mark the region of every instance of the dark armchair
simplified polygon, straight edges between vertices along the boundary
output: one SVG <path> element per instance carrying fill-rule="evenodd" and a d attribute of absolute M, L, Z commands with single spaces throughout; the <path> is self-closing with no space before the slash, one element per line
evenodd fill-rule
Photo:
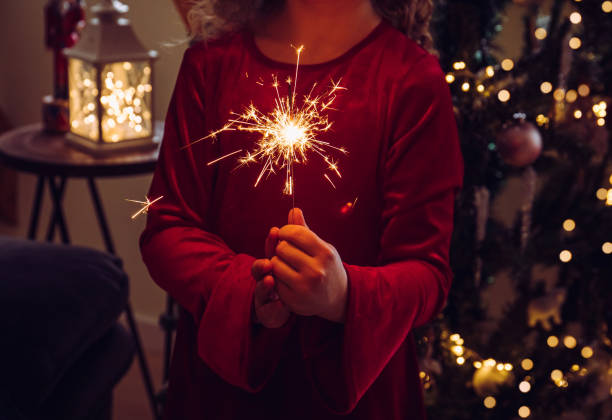
<path fill-rule="evenodd" d="M 112 389 L 128 369 L 133 359 L 134 349 L 132 338 L 118 321 L 119 316 L 125 308 L 128 296 L 128 281 L 118 258 L 93 250 L 80 247 L 57 245 L 0 237 L 0 419 L 26 419 L 99 420 L 111 418 Z"/>

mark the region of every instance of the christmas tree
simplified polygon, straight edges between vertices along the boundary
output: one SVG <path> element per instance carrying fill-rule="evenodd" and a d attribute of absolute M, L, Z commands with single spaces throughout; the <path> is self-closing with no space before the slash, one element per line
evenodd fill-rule
<path fill-rule="evenodd" d="M 441 62 L 454 99 L 465 164 L 465 186 L 456 203 L 455 231 L 450 254 L 455 277 L 446 307 L 436 321 L 418 332 L 418 342 L 421 355 L 421 374 L 429 416 L 433 419 L 612 419 L 612 175 L 610 133 L 607 111 L 612 89 L 612 1 L 593 0 L 513 1 L 524 8 L 522 50 L 520 59 L 500 58 L 494 40 L 504 24 L 504 14 L 511 0 L 448 0 L 438 3 L 433 29 Z M 509 220 L 495 215 L 509 212 L 509 204 L 518 209 Z"/>

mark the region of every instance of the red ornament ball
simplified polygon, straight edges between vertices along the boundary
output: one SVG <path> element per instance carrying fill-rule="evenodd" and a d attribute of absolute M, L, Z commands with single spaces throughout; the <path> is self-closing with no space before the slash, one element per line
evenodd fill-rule
<path fill-rule="evenodd" d="M 527 121 L 520 119 L 512 123 L 504 126 L 497 140 L 497 148 L 504 162 L 512 166 L 519 167 L 524 167 L 530 165 L 540 156 L 542 149 L 542 138 L 540 133 L 535 125 Z"/>

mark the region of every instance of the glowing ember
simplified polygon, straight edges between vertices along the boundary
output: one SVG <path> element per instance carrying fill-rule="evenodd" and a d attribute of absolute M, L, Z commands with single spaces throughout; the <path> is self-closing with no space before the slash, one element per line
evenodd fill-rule
<path fill-rule="evenodd" d="M 163 196 L 160 196 L 152 201 L 147 197 L 145 197 L 146 201 L 145 202 L 136 200 L 126 199 L 126 201 L 137 203 L 143 205 L 143 206 L 138 212 L 134 213 L 131 217 L 131 219 L 134 219 L 141 214 L 146 214 L 148 211 L 151 205 L 163 198 Z"/>

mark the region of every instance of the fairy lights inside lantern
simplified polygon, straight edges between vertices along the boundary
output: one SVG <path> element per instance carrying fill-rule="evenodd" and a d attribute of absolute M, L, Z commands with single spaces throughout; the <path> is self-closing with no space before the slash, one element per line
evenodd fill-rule
<path fill-rule="evenodd" d="M 94 16 L 88 23 L 78 44 L 64 51 L 69 60 L 68 70 L 69 86 L 70 130 L 68 139 L 92 151 L 105 153 L 113 150 L 129 148 L 146 148 L 155 146 L 154 136 L 153 95 L 153 62 L 157 56 L 156 52 L 145 49 L 135 35 L 125 15 L 129 8 L 116 0 L 105 0 L 90 8 Z"/>

